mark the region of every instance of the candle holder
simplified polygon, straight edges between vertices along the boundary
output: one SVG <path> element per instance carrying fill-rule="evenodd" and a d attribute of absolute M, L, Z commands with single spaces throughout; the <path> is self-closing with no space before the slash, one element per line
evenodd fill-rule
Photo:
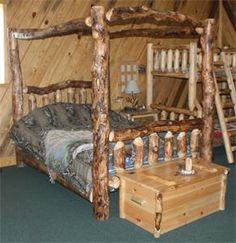
<path fill-rule="evenodd" d="M 186 158 L 185 163 L 183 164 L 179 164 L 178 168 L 178 172 L 182 175 L 187 176 L 196 174 L 196 172 L 193 168 L 192 163 L 192 159 L 190 158 Z"/>

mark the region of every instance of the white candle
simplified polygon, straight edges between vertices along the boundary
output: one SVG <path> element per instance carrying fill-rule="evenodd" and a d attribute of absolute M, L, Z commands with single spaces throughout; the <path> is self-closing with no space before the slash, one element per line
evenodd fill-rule
<path fill-rule="evenodd" d="M 189 172 L 192 171 L 192 159 L 190 158 L 186 158 L 185 163 L 185 170 Z"/>

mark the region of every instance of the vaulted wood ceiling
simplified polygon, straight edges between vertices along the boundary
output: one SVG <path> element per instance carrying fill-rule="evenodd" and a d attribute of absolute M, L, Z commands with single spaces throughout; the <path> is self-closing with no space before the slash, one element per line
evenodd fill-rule
<path fill-rule="evenodd" d="M 84 18 L 90 15 L 90 4 L 99 4 L 104 6 L 107 10 L 112 7 L 125 6 L 138 6 L 145 5 L 161 11 L 176 11 L 193 16 L 199 19 L 204 19 L 208 17 L 217 17 L 218 2 L 214 0 L 201 0 L 203 1 L 184 0 L 81 0 L 10 0 L 7 9 L 7 25 L 11 27 L 20 28 L 43 28 L 77 18 Z M 66 37 L 34 41 L 20 41 L 20 56 L 22 64 L 23 77 L 25 84 L 37 85 L 44 86 L 48 84 L 57 82 L 61 80 L 76 79 L 91 80 L 91 59 L 93 47 L 92 42 L 90 37 L 85 37 L 79 38 L 75 35 Z M 128 39 L 117 39 L 111 41 L 111 56 L 110 60 L 111 74 L 111 101 L 113 108 L 117 108 L 115 101 L 116 97 L 121 95 L 119 83 L 119 76 L 120 64 L 125 61 L 134 61 L 138 64 L 146 65 L 146 43 L 150 40 L 160 44 L 183 43 L 188 43 L 190 40 L 163 40 L 159 39 L 153 40 L 145 38 L 130 38 Z M 157 86 L 156 92 L 157 102 L 161 102 L 166 101 L 169 105 L 173 103 L 178 104 L 176 94 L 180 87 L 184 90 L 184 84 L 180 80 L 176 81 L 166 79 L 160 81 Z M 0 86 L 0 108 L 3 112 L 0 121 L 0 129 L 6 128 L 9 123 L 11 115 L 11 85 L 7 84 Z M 230 45 L 236 47 L 235 32 L 224 9 L 223 21 L 224 25 L 224 34 L 227 29 L 227 34 L 223 35 L 223 44 Z M 141 89 L 140 102 L 144 103 L 145 99 L 145 74 L 140 76 L 139 85 Z M 128 27 L 119 25 L 118 29 L 124 29 Z M 183 94 L 187 97 L 187 91 Z M 131 26 L 135 26 L 134 22 Z"/>

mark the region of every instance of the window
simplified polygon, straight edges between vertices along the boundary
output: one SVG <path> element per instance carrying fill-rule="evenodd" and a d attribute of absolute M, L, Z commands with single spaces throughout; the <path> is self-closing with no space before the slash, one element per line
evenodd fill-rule
<path fill-rule="evenodd" d="M 6 50 L 5 46 L 6 34 L 6 29 L 4 13 L 5 11 L 5 6 L 4 4 L 0 4 L 0 83 L 5 83 L 6 81 Z"/>

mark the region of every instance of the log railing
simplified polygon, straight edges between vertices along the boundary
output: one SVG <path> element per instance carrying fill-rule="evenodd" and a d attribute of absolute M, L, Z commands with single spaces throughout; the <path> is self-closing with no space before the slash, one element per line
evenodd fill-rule
<path fill-rule="evenodd" d="M 157 116 L 158 120 L 172 120 L 170 121 L 179 120 L 190 119 L 197 118 L 201 118 L 202 116 L 202 111 L 200 110 L 194 110 L 192 111 L 188 109 L 173 107 L 171 107 L 163 105 L 151 104 L 150 107 L 157 112 Z"/>
<path fill-rule="evenodd" d="M 71 103 L 75 103 L 84 104 L 91 103 L 92 97 L 91 98 L 92 90 L 91 92 L 92 86 L 92 82 L 88 81 L 83 81 L 70 80 L 62 82 L 44 87 L 26 86 L 23 90 L 24 94 L 27 94 L 28 98 L 27 97 L 28 103 L 28 110 L 31 111 L 40 106 L 44 106 L 53 103 L 66 102 Z M 38 96 L 42 97 L 40 100 Z"/>
<path fill-rule="evenodd" d="M 197 71 L 197 43 L 191 41 L 189 45 L 173 46 L 159 46 L 152 43 L 148 43 L 147 48 L 147 101 L 146 106 L 147 104 L 148 109 L 153 102 L 153 76 L 164 76 L 185 79 L 189 79 L 188 86 L 188 94 L 189 92 L 188 101 L 189 110 L 193 110 L 195 108 L 196 96 Z"/>
<path fill-rule="evenodd" d="M 173 73 L 173 75 L 179 75 L 183 77 L 184 78 L 188 78 L 188 73 L 190 66 L 190 56 L 189 58 L 190 52 L 189 45 L 185 45 L 185 46 L 162 47 L 158 46 L 153 46 L 153 70 L 155 74 L 162 73 L 169 73 L 167 74 Z"/>
<path fill-rule="evenodd" d="M 148 153 L 148 159 L 147 164 L 152 165 L 162 160 L 167 161 L 175 159 L 190 157 L 197 158 L 200 156 L 200 142 L 202 123 L 202 119 L 191 119 L 193 120 L 177 121 L 158 121 L 138 128 L 128 129 L 125 134 L 124 129 L 116 131 L 111 131 L 110 136 L 110 141 L 115 143 L 114 150 L 114 167 L 117 173 L 125 170 L 125 143 L 132 140 L 135 152 L 134 167 L 136 169 L 141 168 L 144 164 L 144 154 Z M 145 151 L 145 138 L 148 145 L 148 151 Z"/>
<path fill-rule="evenodd" d="M 153 71 L 154 75 L 160 75 L 167 74 L 170 76 L 180 77 L 185 78 L 189 78 L 190 72 L 194 65 L 197 67 L 195 76 L 200 69 L 201 71 L 202 61 L 202 54 L 201 49 L 196 49 L 196 43 L 191 42 L 189 45 L 175 46 L 170 46 L 166 47 L 155 45 L 152 46 L 153 62 Z M 236 49 L 229 48 L 221 50 L 218 48 L 214 49 L 213 59 L 214 63 L 222 62 L 222 53 L 224 53 L 227 65 L 231 68 L 236 69 Z"/>

